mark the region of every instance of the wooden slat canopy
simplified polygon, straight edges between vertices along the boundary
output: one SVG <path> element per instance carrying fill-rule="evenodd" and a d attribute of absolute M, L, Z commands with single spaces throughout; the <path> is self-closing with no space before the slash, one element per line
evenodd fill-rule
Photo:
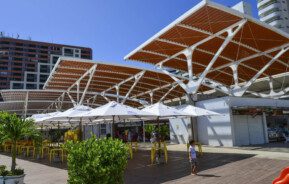
<path fill-rule="evenodd" d="M 193 73 L 197 78 L 203 73 L 224 42 L 228 35 L 227 31 L 221 32 L 231 27 L 232 31 L 236 30 L 239 22 L 246 21 L 221 52 L 206 76 L 208 78 L 230 87 L 235 84 L 232 65 L 238 63 L 237 73 L 239 83 L 246 83 L 253 77 L 283 49 L 289 45 L 289 38 L 288 34 L 259 21 L 249 16 L 227 7 L 205 0 L 204 0 L 155 35 L 126 56 L 124 60 L 130 60 L 143 62 L 165 67 L 187 73 L 188 69 L 187 58 L 183 53 L 189 48 L 196 46 L 193 51 L 191 60 Z M 261 78 L 280 74 L 288 71 L 289 52 L 285 52 L 257 78 Z"/>

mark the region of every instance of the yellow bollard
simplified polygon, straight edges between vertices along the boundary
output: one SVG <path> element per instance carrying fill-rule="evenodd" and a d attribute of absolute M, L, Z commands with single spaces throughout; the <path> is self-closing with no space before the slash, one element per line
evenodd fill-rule
<path fill-rule="evenodd" d="M 156 151 L 154 145 L 151 149 L 151 164 L 153 164 L 155 160 L 155 155 Z"/>
<path fill-rule="evenodd" d="M 130 156 L 131 159 L 133 159 L 133 152 L 132 147 L 130 143 L 127 143 L 128 149 Z"/>

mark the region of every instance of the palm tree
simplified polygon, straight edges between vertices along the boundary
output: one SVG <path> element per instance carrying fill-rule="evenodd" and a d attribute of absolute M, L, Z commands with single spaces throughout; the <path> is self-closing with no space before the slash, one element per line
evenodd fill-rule
<path fill-rule="evenodd" d="M 23 119 L 19 118 L 16 114 L 10 114 L 6 112 L 0 112 L 0 142 L 7 141 L 11 141 L 12 143 L 12 161 L 11 168 L 12 174 L 15 170 L 16 166 L 16 152 L 17 154 L 16 146 L 18 141 L 22 140 L 27 137 L 29 137 L 33 139 L 40 137 L 40 133 L 37 129 L 32 119 Z"/>

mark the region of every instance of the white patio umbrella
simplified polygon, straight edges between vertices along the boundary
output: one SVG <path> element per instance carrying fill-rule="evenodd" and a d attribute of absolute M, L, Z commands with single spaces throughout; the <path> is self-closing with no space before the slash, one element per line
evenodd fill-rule
<path fill-rule="evenodd" d="M 160 130 L 160 126 L 159 119 L 170 118 L 182 117 L 193 116 L 183 111 L 181 111 L 172 107 L 167 106 L 160 102 L 159 102 L 147 107 L 146 107 L 140 111 L 151 113 L 154 114 L 157 118 L 157 125 L 159 130 Z M 158 144 L 159 150 L 161 146 L 160 144 L 160 141 L 159 139 Z M 160 157 L 160 152 L 158 152 L 158 156 Z"/>
<path fill-rule="evenodd" d="M 192 114 L 194 116 L 207 116 L 222 115 L 219 113 L 215 112 L 205 109 L 197 107 L 190 105 L 186 105 L 180 108 L 177 109 L 180 110 L 189 114 Z"/>
<path fill-rule="evenodd" d="M 67 110 L 63 112 L 61 112 L 46 120 L 47 121 L 57 121 L 58 123 L 62 121 L 66 121 L 71 122 L 72 118 L 70 118 L 74 115 L 77 115 L 85 113 L 91 110 L 92 110 L 92 108 L 88 106 L 80 105 L 78 105 L 74 107 Z M 82 137 L 82 117 L 79 117 L 79 121 L 80 135 L 81 133 L 80 137 Z"/>
<path fill-rule="evenodd" d="M 167 106 L 160 102 L 159 102 L 152 105 L 148 106 L 141 110 L 141 111 L 145 112 L 150 113 L 159 118 L 170 118 L 184 116 L 193 116 L 193 115 L 177 109 L 172 107 Z"/>
<path fill-rule="evenodd" d="M 57 114 L 58 115 L 55 115 L 49 119 L 47 120 L 52 121 L 60 121 L 67 120 L 69 121 L 73 118 L 71 117 L 74 116 L 80 115 L 87 112 L 92 111 L 90 110 L 94 109 L 88 106 L 80 105 L 78 105 L 65 111 Z M 79 116 L 79 117 L 81 121 L 81 116 Z"/>
<path fill-rule="evenodd" d="M 62 112 L 56 111 L 58 112 L 45 113 L 39 114 L 35 114 L 28 118 L 35 120 L 33 121 L 36 121 L 34 122 L 38 124 L 42 123 L 58 114 Z"/>
<path fill-rule="evenodd" d="M 104 105 L 94 109 L 86 113 L 72 115 L 71 118 L 75 118 L 80 117 L 84 119 L 92 121 L 107 120 L 112 120 L 112 135 L 114 131 L 113 128 L 115 121 L 119 121 L 131 118 L 137 119 L 141 119 L 143 117 L 150 117 L 155 116 L 149 112 L 145 112 L 117 102 L 113 101 L 110 102 Z"/>

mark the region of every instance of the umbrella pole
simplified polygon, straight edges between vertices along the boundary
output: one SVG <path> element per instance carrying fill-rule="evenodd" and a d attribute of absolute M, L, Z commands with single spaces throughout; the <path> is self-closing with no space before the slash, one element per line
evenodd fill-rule
<path fill-rule="evenodd" d="M 160 127 L 159 116 L 157 119 L 158 133 L 158 156 L 160 159 L 161 155 L 161 145 L 160 132 Z"/>
<path fill-rule="evenodd" d="M 143 120 L 143 141 L 145 144 L 145 122 Z"/>
<path fill-rule="evenodd" d="M 60 125 L 58 120 L 58 135 L 60 135 Z M 60 137 L 58 137 L 58 147 L 60 144 Z"/>
<path fill-rule="evenodd" d="M 115 116 L 113 116 L 112 128 L 112 132 L 111 135 L 113 139 L 114 137 L 114 126 L 115 120 Z"/>
<path fill-rule="evenodd" d="M 80 118 L 79 127 L 79 136 L 81 142 L 82 140 L 82 118 Z"/>

